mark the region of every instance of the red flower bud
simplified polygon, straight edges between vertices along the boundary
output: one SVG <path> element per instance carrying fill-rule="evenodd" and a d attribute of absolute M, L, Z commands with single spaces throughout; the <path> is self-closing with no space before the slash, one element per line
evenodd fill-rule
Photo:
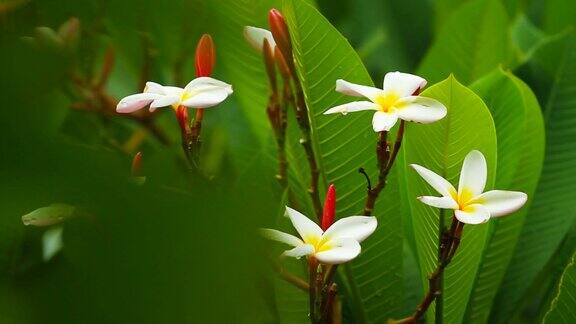
<path fill-rule="evenodd" d="M 181 129 L 182 133 L 188 133 L 189 123 L 188 111 L 187 107 L 181 105 L 177 107 L 176 112 L 176 116 Z"/>
<path fill-rule="evenodd" d="M 289 31 L 288 27 L 284 18 L 280 12 L 276 9 L 271 9 L 269 13 L 269 22 L 272 34 L 277 45 L 284 56 L 286 60 L 291 62 L 292 58 L 292 49 Z"/>
<path fill-rule="evenodd" d="M 285 80 L 289 80 L 291 76 L 290 68 L 289 68 L 287 63 L 279 48 L 277 46 L 275 49 L 274 57 L 279 70 L 282 76 Z"/>
<path fill-rule="evenodd" d="M 273 93 L 277 93 L 277 88 L 276 75 L 274 59 L 274 54 L 267 39 L 264 39 L 263 48 L 263 53 L 266 70 L 272 89 Z"/>
<path fill-rule="evenodd" d="M 141 168 L 142 158 L 142 154 L 141 152 L 137 152 L 134 157 L 132 162 L 131 171 L 133 177 L 137 177 L 141 176 Z"/>
<path fill-rule="evenodd" d="M 334 184 L 330 184 L 326 196 L 324 205 L 322 221 L 321 226 L 322 230 L 327 230 L 331 226 L 334 221 L 335 214 L 336 196 L 336 192 Z"/>
<path fill-rule="evenodd" d="M 199 41 L 196 50 L 195 60 L 196 70 L 196 77 L 211 76 L 215 63 L 215 47 L 212 39 L 209 34 L 204 34 Z"/>

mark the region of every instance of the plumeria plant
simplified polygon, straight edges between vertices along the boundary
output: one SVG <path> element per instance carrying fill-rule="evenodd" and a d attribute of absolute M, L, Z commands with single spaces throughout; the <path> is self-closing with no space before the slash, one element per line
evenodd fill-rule
<path fill-rule="evenodd" d="M 312 323 L 323 323 L 337 321 L 338 311 L 334 308 L 337 289 L 336 285 L 333 281 L 337 265 L 351 261 L 359 255 L 361 251 L 360 243 L 372 234 L 377 226 L 377 218 L 368 216 L 353 216 L 342 218 L 334 222 L 336 202 L 336 191 L 334 185 L 330 185 L 328 189 L 320 225 L 290 207 L 286 207 L 286 214 L 301 238 L 272 229 L 263 229 L 262 234 L 267 238 L 293 246 L 281 255 L 296 258 L 306 257 L 309 269 L 309 285 L 297 284 L 301 281 L 291 276 L 284 276 L 288 280 L 309 292 L 310 306 L 310 318 Z"/>
<path fill-rule="evenodd" d="M 152 112 L 161 107 L 172 107 L 181 129 L 183 150 L 188 161 L 197 168 L 199 167 L 200 138 L 204 109 L 218 105 L 233 93 L 232 86 L 226 83 L 210 77 L 215 63 L 215 47 L 210 35 L 204 34 L 198 44 L 195 58 L 197 78 L 191 81 L 183 88 L 172 86 L 166 86 L 153 82 L 147 82 L 142 93 L 130 95 L 120 100 L 116 109 L 118 113 L 131 113 L 146 107 Z M 189 119 L 188 108 L 194 108 L 196 112 L 193 122 Z"/>
<path fill-rule="evenodd" d="M 114 1 L 60 21 L 59 5 L 43 13 L 47 5 L 31 1 L 10 0 L 0 3 L 0 66 L 10 86 L 0 87 L 0 93 L 25 84 L 22 90 L 1 95 L 7 107 L 42 107 L 31 113 L 29 109 L 5 109 L 3 137 L 8 139 L 0 160 L 20 165 L 0 164 L 4 186 L 3 214 L 21 213 L 0 225 L 3 234 L 0 243 L 0 312 L 7 322 L 63 322 L 53 313 L 77 302 L 103 309 L 108 301 L 127 308 L 128 320 L 213 323 L 239 322 L 336 324 L 393 323 L 576 323 L 576 227 L 576 175 L 570 167 L 576 164 L 576 76 L 576 33 L 563 1 L 516 5 L 510 0 L 471 0 L 447 6 L 430 1 L 385 6 L 387 20 L 368 12 L 384 6 L 379 2 L 281 0 L 197 1 L 140 7 L 129 13 Z M 76 318 L 93 308 L 81 306 L 64 319 Z M 67 293 L 66 298 L 44 298 L 58 289 Z M 419 19 L 389 19 L 409 13 Z M 105 318 L 126 323 L 120 313 Z M 11 66 L 31 56 L 35 62 Z M 134 302 L 122 304 L 127 290 Z M 19 207 L 17 198 L 35 206 Z M 17 51 L 5 45 L 17 39 Z M 21 301 L 27 307 L 9 313 Z"/>

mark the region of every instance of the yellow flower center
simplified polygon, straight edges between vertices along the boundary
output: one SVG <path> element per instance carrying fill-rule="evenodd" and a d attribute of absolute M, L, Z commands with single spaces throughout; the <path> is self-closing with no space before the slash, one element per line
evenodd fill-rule
<path fill-rule="evenodd" d="M 328 243 L 329 239 L 326 237 L 322 238 L 318 236 L 308 236 L 303 238 L 304 242 L 307 244 L 313 245 L 314 247 L 315 253 L 317 253 L 329 250 L 333 247 L 329 244 Z"/>
<path fill-rule="evenodd" d="M 460 194 L 455 190 L 451 190 L 450 194 L 453 199 L 458 203 L 459 209 L 459 210 L 467 212 L 472 212 L 474 211 L 474 207 L 470 206 L 470 205 L 481 202 L 476 199 L 475 200 L 471 190 L 467 188 L 464 188 Z"/>
<path fill-rule="evenodd" d="M 395 92 L 390 91 L 392 92 L 387 92 L 379 95 L 375 98 L 374 102 L 380 106 L 378 111 L 385 112 L 390 112 L 400 98 L 400 96 Z"/>

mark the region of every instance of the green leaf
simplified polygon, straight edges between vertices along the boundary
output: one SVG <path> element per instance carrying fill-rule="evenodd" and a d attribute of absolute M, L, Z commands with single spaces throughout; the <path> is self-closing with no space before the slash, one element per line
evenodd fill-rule
<path fill-rule="evenodd" d="M 322 173 L 321 177 L 324 188 L 328 183 L 335 183 L 338 194 L 337 215 L 341 217 L 359 214 L 363 209 L 366 196 L 366 184 L 364 178 L 357 172 L 358 168 L 363 167 L 368 171 L 372 179 L 376 179 L 376 161 L 374 152 L 376 143 L 376 136 L 371 127 L 372 114 L 368 112 L 351 114 L 347 117 L 322 115 L 324 111 L 333 106 L 355 100 L 335 92 L 335 81 L 340 78 L 357 83 L 371 85 L 371 80 L 359 57 L 344 37 L 314 8 L 300 1 L 284 1 L 284 12 L 290 29 L 298 72 L 304 89 L 306 101 L 309 109 L 313 144 Z M 378 202 L 375 214 L 379 222 L 378 230 L 362 244 L 363 253 L 349 265 L 341 267 L 344 271 L 343 285 L 347 288 L 346 300 L 352 308 L 353 315 L 358 323 L 369 321 L 381 322 L 394 315 L 400 308 L 402 284 L 400 277 L 402 269 L 401 258 L 402 254 L 401 225 L 398 212 L 392 212 L 396 204 L 386 204 L 385 200 L 394 201 L 395 183 L 391 180 L 387 189 L 381 194 L 385 197 Z M 308 170 L 303 168 L 304 178 L 308 178 Z"/>
<path fill-rule="evenodd" d="M 571 261 L 566 268 L 560 280 L 557 296 L 553 300 L 550 308 L 544 318 L 543 323 L 565 323 L 567 324 L 576 322 L 576 300 L 574 297 L 576 293 L 576 253 L 571 257 Z"/>
<path fill-rule="evenodd" d="M 208 1 L 209 5 L 208 14 L 211 16 L 214 36 L 219 60 L 218 64 L 222 64 L 223 71 L 226 76 L 226 81 L 234 85 L 234 95 L 237 99 L 243 114 L 248 119 L 250 128 L 262 142 L 270 141 L 272 132 L 265 111 L 269 94 L 268 85 L 268 80 L 266 76 L 262 54 L 249 46 L 243 35 L 243 27 L 252 26 L 269 29 L 267 21 L 268 10 L 279 5 L 280 0 L 240 0 L 238 1 Z"/>
<path fill-rule="evenodd" d="M 45 207 L 39 208 L 21 217 L 24 225 L 43 226 L 49 226 L 53 225 L 58 224 L 73 216 L 75 211 L 75 207 L 70 205 L 64 204 L 60 204 L 56 203 Z"/>
<path fill-rule="evenodd" d="M 507 62 L 511 55 L 510 38 L 506 31 L 509 23 L 505 9 L 498 0 L 474 0 L 463 5 L 451 15 L 441 29 L 432 45 L 422 62 L 417 72 L 433 82 L 437 82 L 445 78 L 452 73 L 463 83 L 467 84 L 473 81 L 496 68 L 499 64 Z"/>
<path fill-rule="evenodd" d="M 576 4 L 570 0 L 546 0 L 544 8 L 543 27 L 545 31 L 555 33 L 563 31 L 571 27 L 576 27 Z"/>
<path fill-rule="evenodd" d="M 497 323 L 505 323 L 512 315 L 526 291 L 539 272 L 550 259 L 575 220 L 576 214 L 576 205 L 572 202 L 576 196 L 576 173 L 571 169 L 576 163 L 576 105 L 576 95 L 576 49 L 574 36 L 572 35 L 538 49 L 530 63 L 538 66 L 536 80 L 550 85 L 549 95 L 544 107 L 544 117 L 546 129 L 546 152 L 541 179 L 528 214 L 511 263 L 496 299 L 491 321 Z M 553 73 L 550 80 L 548 73 Z"/>
<path fill-rule="evenodd" d="M 472 89 L 482 97 L 492 112 L 496 128 L 498 140 L 498 165 L 495 188 L 503 190 L 512 190 L 526 192 L 529 197 L 533 197 L 542 167 L 544 155 L 545 140 L 543 120 L 540 107 L 535 96 L 525 83 L 510 73 L 499 69 L 472 85 Z M 503 218 L 492 219 L 489 240 L 484 252 L 482 264 L 478 274 L 471 301 L 468 307 L 468 322 L 477 323 L 485 323 L 489 316 L 493 300 L 501 283 L 512 256 L 526 216 L 530 206 L 526 206 L 518 212 Z"/>
<path fill-rule="evenodd" d="M 546 35 L 539 29 L 524 15 L 519 15 L 512 24 L 512 40 L 517 53 L 517 61 L 521 64 L 529 60 L 534 51 L 547 39 Z"/>
<path fill-rule="evenodd" d="M 426 195 L 438 195 L 407 165 L 414 163 L 424 166 L 444 177 L 453 184 L 457 183 L 463 159 L 472 150 L 477 149 L 485 155 L 488 165 L 488 177 L 487 188 L 491 188 L 494 181 L 496 161 L 496 135 L 493 121 L 486 106 L 478 96 L 457 81 L 454 77 L 449 78 L 431 87 L 421 95 L 434 98 L 445 104 L 448 109 L 448 114 L 443 120 L 429 125 L 410 124 L 406 130 L 404 149 L 404 156 L 406 163 L 405 178 L 407 196 L 410 200 L 410 209 L 405 213 L 411 216 L 416 246 L 417 261 L 419 261 L 424 288 L 428 288 L 427 275 L 437 267 L 438 245 L 441 228 L 449 226 L 451 211 L 442 211 L 417 202 L 415 197 Z M 427 314 L 429 320 L 432 324 L 435 314 L 449 323 L 461 323 L 474 284 L 488 232 L 488 224 L 465 226 L 461 245 L 450 265 L 445 269 L 444 280 L 443 301 L 430 307 Z"/>

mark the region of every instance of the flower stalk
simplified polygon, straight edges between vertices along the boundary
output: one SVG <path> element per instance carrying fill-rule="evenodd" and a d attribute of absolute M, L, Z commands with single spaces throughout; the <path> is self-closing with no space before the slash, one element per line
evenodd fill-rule
<path fill-rule="evenodd" d="M 311 132 L 308 109 L 305 101 L 303 88 L 298 77 L 294 62 L 289 30 L 285 20 L 281 13 L 277 9 L 272 9 L 269 14 L 269 22 L 272 34 L 279 50 L 284 59 L 294 85 L 295 100 L 292 102 L 295 109 L 296 119 L 301 132 L 300 144 L 303 146 L 309 166 L 311 179 L 308 191 L 311 198 L 316 216 L 320 219 L 322 212 L 322 207 L 319 195 L 318 187 L 319 177 L 319 170 L 311 140 Z"/>
<path fill-rule="evenodd" d="M 437 315 L 437 322 L 442 322 L 442 304 L 443 274 L 444 270 L 449 264 L 456 253 L 461 240 L 464 224 L 480 224 L 486 222 L 492 217 L 501 217 L 514 212 L 522 207 L 527 200 L 527 195 L 522 192 L 499 190 L 484 191 L 487 179 L 487 164 L 484 156 L 480 151 L 472 150 L 464 159 L 460 175 L 458 190 L 448 181 L 432 171 L 415 164 L 411 165 L 427 183 L 442 195 L 442 197 L 422 196 L 417 198 L 423 203 L 437 208 L 455 210 L 449 231 L 443 230 L 440 236 L 437 267 L 429 276 L 429 287 L 422 301 L 411 316 L 398 321 L 391 321 L 391 323 L 415 323 L 419 321 L 430 306 L 432 302 L 436 301 Z M 444 229 L 443 220 L 443 213 L 440 212 L 440 228 Z"/>
<path fill-rule="evenodd" d="M 337 289 L 334 279 L 337 265 L 352 260 L 360 254 L 361 250 L 360 243 L 375 231 L 377 224 L 377 218 L 366 216 L 354 216 L 343 218 L 333 223 L 335 210 L 336 194 L 335 188 L 332 184 L 327 192 L 326 202 L 321 226 L 296 210 L 286 207 L 286 213 L 301 238 L 272 229 L 262 229 L 260 233 L 267 238 L 290 245 L 292 248 L 283 252 L 282 256 L 287 256 L 296 258 L 307 257 L 309 274 L 307 287 L 302 285 L 301 281 L 290 277 L 283 278 L 309 293 L 310 319 L 312 324 L 331 323 L 334 318 L 334 314 L 338 314 Z"/>
<path fill-rule="evenodd" d="M 196 50 L 195 58 L 196 76 L 199 77 L 209 77 L 212 73 L 215 63 L 216 56 L 214 43 L 210 35 L 204 34 L 199 41 Z M 194 120 L 190 128 L 190 146 L 189 148 L 193 163 L 198 168 L 200 161 L 201 138 L 200 138 L 204 113 L 204 108 L 197 108 Z"/>
<path fill-rule="evenodd" d="M 378 168 L 379 172 L 378 177 L 378 181 L 374 187 L 369 187 L 367 190 L 367 197 L 363 215 L 372 215 L 377 200 L 381 191 L 385 188 L 387 181 L 387 177 L 395 161 L 401 146 L 405 125 L 403 119 L 400 123 L 393 148 L 390 148 L 390 144 L 387 140 L 388 131 L 383 131 L 379 132 L 376 152 L 378 163 Z"/>
<path fill-rule="evenodd" d="M 432 303 L 442 296 L 442 279 L 445 268 L 447 267 L 456 253 L 460 242 L 464 224 L 454 217 L 453 216 L 450 230 L 443 232 L 440 239 L 439 260 L 436 268 L 428 277 L 428 289 L 420 304 L 416 308 L 413 314 L 410 316 L 401 320 L 391 321 L 391 323 L 401 324 L 402 323 L 416 323 L 420 321 Z"/>

